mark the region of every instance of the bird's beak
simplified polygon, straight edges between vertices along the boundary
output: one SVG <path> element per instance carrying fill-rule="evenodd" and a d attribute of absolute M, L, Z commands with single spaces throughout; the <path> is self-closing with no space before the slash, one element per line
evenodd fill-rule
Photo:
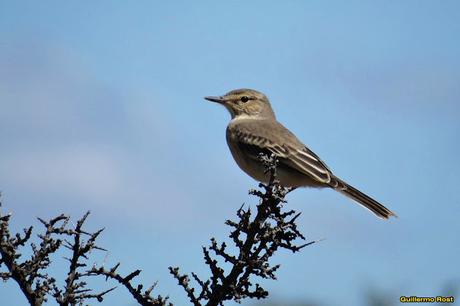
<path fill-rule="evenodd" d="M 203 98 L 206 99 L 206 100 L 222 104 L 226 101 L 225 100 L 223 97 L 219 96 L 208 96 Z"/>

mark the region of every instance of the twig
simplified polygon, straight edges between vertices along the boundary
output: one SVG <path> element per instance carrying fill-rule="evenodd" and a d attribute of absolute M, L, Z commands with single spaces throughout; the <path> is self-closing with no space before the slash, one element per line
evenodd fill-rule
<path fill-rule="evenodd" d="M 254 217 L 250 208 L 245 210 L 242 206 L 237 212 L 238 221 L 227 220 L 226 224 L 230 226 L 232 230 L 229 236 L 237 248 L 237 255 L 231 255 L 226 249 L 226 243 L 218 244 L 215 238 L 211 238 L 211 245 L 203 250 L 204 259 L 211 272 L 210 278 L 204 281 L 195 274 L 191 273 L 201 292 L 196 295 L 195 288 L 191 287 L 189 277 L 185 274 L 180 274 L 177 267 L 169 267 L 170 272 L 183 288 L 192 304 L 196 306 L 206 305 L 211 306 L 223 305 L 223 301 L 232 300 L 239 302 L 245 298 L 255 298 L 260 299 L 268 296 L 268 292 L 257 283 L 252 284 L 252 277 L 258 277 L 268 279 L 276 279 L 275 273 L 279 265 L 272 266 L 269 261 L 276 251 L 281 248 L 296 252 L 315 241 L 298 246 L 294 242 L 300 239 L 304 241 L 305 237 L 299 231 L 295 222 L 300 213 L 295 214 L 295 210 L 283 211 L 284 198 L 292 189 L 283 188 L 276 179 L 276 171 L 277 161 L 275 157 L 262 155 L 260 158 L 270 176 L 269 184 L 260 184 L 261 190 L 251 190 L 250 194 L 257 196 L 260 200 Z M 231 270 L 227 273 L 219 265 L 218 260 L 213 258 L 210 252 L 214 253 L 217 257 L 231 265 Z"/>

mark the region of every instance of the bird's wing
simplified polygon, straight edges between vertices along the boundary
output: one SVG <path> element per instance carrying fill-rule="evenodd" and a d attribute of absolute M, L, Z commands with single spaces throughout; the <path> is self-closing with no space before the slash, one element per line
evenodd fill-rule
<path fill-rule="evenodd" d="M 273 124 L 273 121 L 265 126 L 263 122 L 258 122 L 251 126 L 240 126 L 233 129 L 230 132 L 232 139 L 237 142 L 238 147 L 253 159 L 257 159 L 260 153 L 268 154 L 273 153 L 278 157 L 280 163 L 294 169 L 311 177 L 321 183 L 328 184 L 331 182 L 332 173 L 326 165 L 318 156 L 299 141 L 292 133 L 279 123 Z"/>
<path fill-rule="evenodd" d="M 331 182 L 331 172 L 322 160 L 313 152 L 304 145 L 302 149 L 292 148 L 288 150 L 289 154 L 287 163 L 294 166 L 294 168 L 300 171 L 309 175 L 318 181 L 327 184 Z M 290 145 L 285 145 L 288 147 Z"/>

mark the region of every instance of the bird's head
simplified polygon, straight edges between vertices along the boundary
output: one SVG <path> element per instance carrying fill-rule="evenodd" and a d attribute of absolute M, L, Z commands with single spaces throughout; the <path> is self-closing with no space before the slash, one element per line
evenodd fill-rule
<path fill-rule="evenodd" d="M 250 89 L 237 89 L 229 92 L 222 96 L 209 96 L 204 99 L 221 104 L 227 108 L 231 115 L 232 119 L 237 117 L 244 116 L 255 118 L 266 118 L 268 119 L 275 118 L 275 116 L 268 99 L 263 93 Z"/>

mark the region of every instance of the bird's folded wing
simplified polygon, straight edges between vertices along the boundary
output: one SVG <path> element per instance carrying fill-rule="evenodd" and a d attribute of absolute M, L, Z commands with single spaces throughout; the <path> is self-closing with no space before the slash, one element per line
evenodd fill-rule
<path fill-rule="evenodd" d="M 311 177 L 319 182 L 326 184 L 330 183 L 331 179 L 331 172 L 325 164 L 315 153 L 303 145 L 296 144 L 292 145 L 285 143 L 281 144 L 275 143 L 264 137 L 242 133 L 235 138 L 238 143 L 239 148 L 252 158 L 257 160 L 260 153 L 270 154 L 273 153 L 279 158 L 279 162 L 286 166 L 294 169 Z"/>
<path fill-rule="evenodd" d="M 289 155 L 286 163 L 294 165 L 295 169 L 300 170 L 300 171 L 309 175 L 318 181 L 326 184 L 330 183 L 331 179 L 331 172 L 322 160 L 314 153 L 309 149 L 306 146 L 301 149 L 292 148 L 288 149 Z"/>

